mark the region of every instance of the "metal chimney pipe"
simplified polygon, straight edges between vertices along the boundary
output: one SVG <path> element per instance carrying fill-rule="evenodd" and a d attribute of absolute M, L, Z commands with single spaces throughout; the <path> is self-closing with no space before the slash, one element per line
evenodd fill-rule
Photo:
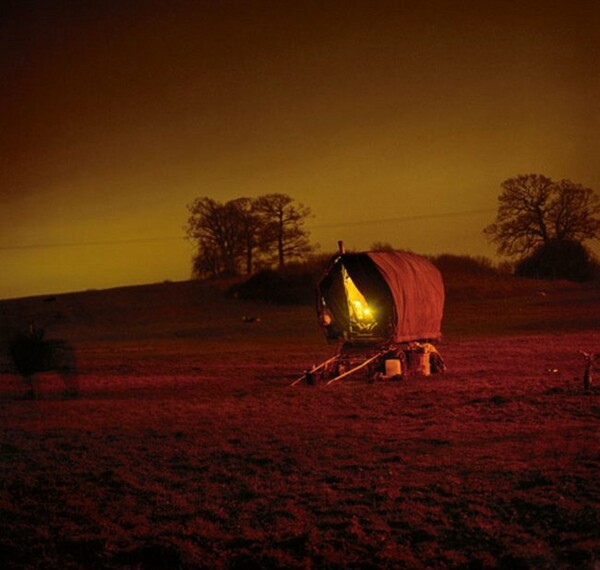
<path fill-rule="evenodd" d="M 345 254 L 346 250 L 345 249 L 344 242 L 341 240 L 339 240 L 338 243 L 339 253 L 341 254 Z"/>

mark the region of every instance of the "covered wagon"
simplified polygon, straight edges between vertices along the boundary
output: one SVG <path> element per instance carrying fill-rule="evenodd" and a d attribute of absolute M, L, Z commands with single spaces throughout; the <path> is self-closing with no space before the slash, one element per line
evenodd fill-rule
<path fill-rule="evenodd" d="M 317 314 L 319 323 L 329 341 L 338 342 L 338 350 L 333 357 L 307 371 L 295 383 L 303 381 L 311 384 L 323 379 L 329 383 L 339 380 L 361 370 L 371 379 L 399 377 L 410 372 L 426 375 L 444 370 L 444 366 L 440 354 L 432 343 L 440 338 L 445 295 L 443 281 L 439 270 L 423 256 L 403 251 L 375 251 L 359 253 L 345 253 L 342 246 L 340 252 L 332 258 L 317 286 Z"/>

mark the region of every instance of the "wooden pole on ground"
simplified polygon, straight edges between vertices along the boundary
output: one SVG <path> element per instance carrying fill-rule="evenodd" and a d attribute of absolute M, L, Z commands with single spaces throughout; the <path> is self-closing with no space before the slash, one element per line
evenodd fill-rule
<path fill-rule="evenodd" d="M 354 373 L 368 365 L 370 363 L 384 354 L 384 352 L 381 352 L 368 359 L 359 365 L 332 379 L 327 382 L 326 385 L 330 385 L 332 383 L 340 380 Z"/>
<path fill-rule="evenodd" d="M 307 377 L 307 375 L 312 374 L 316 372 L 328 364 L 339 358 L 339 355 L 336 355 L 316 366 L 313 366 L 312 368 L 290 384 L 290 386 L 295 386 Z"/>

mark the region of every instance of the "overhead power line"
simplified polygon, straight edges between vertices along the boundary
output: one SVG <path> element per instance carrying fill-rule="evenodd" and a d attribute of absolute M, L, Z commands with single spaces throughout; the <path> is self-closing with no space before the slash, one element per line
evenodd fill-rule
<path fill-rule="evenodd" d="M 471 210 L 433 214 L 427 214 L 387 218 L 347 222 L 339 222 L 324 224 L 310 225 L 311 229 L 344 227 L 389 223 L 415 221 L 427 219 L 431 219 L 466 216 L 495 212 L 495 209 L 481 209 L 477 210 Z"/>
<path fill-rule="evenodd" d="M 0 246 L 0 250 L 14 250 L 37 249 L 51 248 L 68 247 L 97 246 L 103 246 L 119 244 L 144 243 L 172 241 L 177 241 L 186 239 L 185 236 L 167 236 L 169 237 L 146 238 L 134 238 L 114 240 L 110 240 L 83 242 L 69 242 L 49 243 L 27 244 L 4 246 Z"/>
<path fill-rule="evenodd" d="M 132 238 L 111 240 L 72 242 L 55 242 L 43 243 L 23 244 L 0 246 L 0 251 L 43 249 L 49 248 L 106 246 L 124 244 L 132 244 L 151 243 L 186 240 L 186 236 L 162 236 L 164 237 L 146 238 Z M 421 220 L 446 218 L 466 216 L 495 212 L 495 209 L 480 209 L 432 214 L 426 214 L 356 221 L 338 222 L 312 225 L 308 225 L 310 229 L 321 229 L 330 228 L 363 226 L 375 224 L 408 222 Z"/>

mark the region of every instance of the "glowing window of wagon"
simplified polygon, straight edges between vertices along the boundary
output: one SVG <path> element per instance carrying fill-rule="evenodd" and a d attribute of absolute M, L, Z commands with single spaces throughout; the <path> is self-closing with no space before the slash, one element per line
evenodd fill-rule
<path fill-rule="evenodd" d="M 348 306 L 349 315 L 351 324 L 361 327 L 366 327 L 371 328 L 376 324 L 376 320 L 372 310 L 369 306 L 364 296 L 356 286 L 348 274 L 345 268 L 343 268 L 343 276 L 344 284 Z"/>

